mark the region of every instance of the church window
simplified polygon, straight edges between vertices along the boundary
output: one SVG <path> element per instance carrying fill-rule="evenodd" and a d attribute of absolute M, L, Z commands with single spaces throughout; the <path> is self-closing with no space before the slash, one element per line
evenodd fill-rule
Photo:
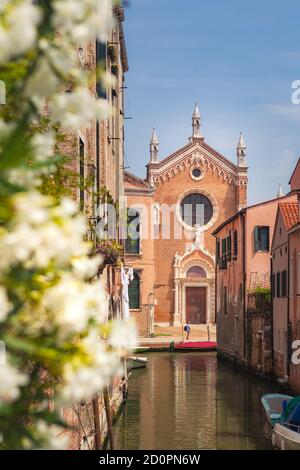
<path fill-rule="evenodd" d="M 205 196 L 199 193 L 192 193 L 184 198 L 181 203 L 181 215 L 184 222 L 188 225 L 193 227 L 196 225 L 204 226 L 209 223 L 213 216 L 213 208 L 212 204 L 209 199 Z"/>
<path fill-rule="evenodd" d="M 195 178 L 199 178 L 201 175 L 201 170 L 197 168 L 194 168 L 192 172 L 192 173 Z"/>
<path fill-rule="evenodd" d="M 140 215 L 138 211 L 132 211 L 132 209 L 128 215 L 127 223 L 128 229 L 127 228 L 126 249 L 126 253 L 129 254 L 140 254 Z"/>
<path fill-rule="evenodd" d="M 206 278 L 207 276 L 205 270 L 200 266 L 192 266 L 187 272 L 186 277 L 189 278 Z"/>
<path fill-rule="evenodd" d="M 134 277 L 132 281 L 130 283 L 128 288 L 129 300 L 129 308 L 133 310 L 136 310 L 140 308 L 140 280 L 139 276 L 137 272 L 134 272 Z"/>

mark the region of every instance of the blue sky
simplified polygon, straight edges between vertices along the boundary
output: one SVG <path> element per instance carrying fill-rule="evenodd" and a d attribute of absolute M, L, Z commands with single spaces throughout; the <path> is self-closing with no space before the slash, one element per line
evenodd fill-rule
<path fill-rule="evenodd" d="M 255 203 L 276 196 L 279 182 L 287 192 L 289 177 L 300 153 L 300 105 L 293 105 L 291 99 L 292 92 L 291 85 L 294 80 L 300 80 L 300 59 L 299 0 L 269 0 L 245 2 L 233 0 L 130 0 L 130 5 L 126 10 L 125 28 L 130 68 L 126 78 L 126 116 L 134 118 L 126 122 L 126 157 L 131 171 L 139 176 L 145 177 L 145 166 L 149 159 L 149 141 L 153 127 L 156 127 L 160 143 L 160 159 L 165 157 L 185 144 L 191 134 L 191 117 L 195 101 L 199 102 L 202 118 L 202 132 L 207 143 L 235 162 L 239 132 L 243 131 L 247 146 L 249 170 L 249 203 Z"/>

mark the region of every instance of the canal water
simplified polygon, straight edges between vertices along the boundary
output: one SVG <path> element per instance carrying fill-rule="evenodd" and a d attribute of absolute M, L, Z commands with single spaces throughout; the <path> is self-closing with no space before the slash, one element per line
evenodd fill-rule
<path fill-rule="evenodd" d="M 115 428 L 116 448 L 120 450 L 143 450 L 218 449 L 222 450 L 231 449 L 272 449 L 271 442 L 263 435 L 263 416 L 260 398 L 263 394 L 278 391 L 274 387 L 252 376 L 235 369 L 229 364 L 218 360 L 215 353 L 154 353 L 149 355 L 149 362 L 147 368 L 134 371 L 130 376 L 128 400 Z"/>

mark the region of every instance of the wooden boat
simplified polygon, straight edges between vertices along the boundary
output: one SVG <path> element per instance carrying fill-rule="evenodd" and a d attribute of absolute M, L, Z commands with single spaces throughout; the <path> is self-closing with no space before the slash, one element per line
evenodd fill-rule
<path fill-rule="evenodd" d="M 174 345 L 175 352 L 176 351 L 204 351 L 202 352 L 216 351 L 217 346 L 216 342 L 208 341 L 184 341 Z"/>
<path fill-rule="evenodd" d="M 127 370 L 129 371 L 146 367 L 148 362 L 148 358 L 143 356 L 131 356 L 127 358 Z"/>
<path fill-rule="evenodd" d="M 274 427 L 272 439 L 273 446 L 278 449 L 283 450 L 300 450 L 300 425 L 295 425 L 287 423 L 277 423 Z"/>
<path fill-rule="evenodd" d="M 280 422 L 276 423 L 273 431 L 272 440 L 274 447 L 278 448 L 282 450 L 300 450 L 300 396 L 291 399 L 286 406 L 281 418 Z"/>
<path fill-rule="evenodd" d="M 267 394 L 262 397 L 261 401 L 264 409 L 265 417 L 270 426 L 273 428 L 275 424 L 281 420 L 284 409 L 287 404 L 293 397 L 288 395 L 280 394 Z"/>

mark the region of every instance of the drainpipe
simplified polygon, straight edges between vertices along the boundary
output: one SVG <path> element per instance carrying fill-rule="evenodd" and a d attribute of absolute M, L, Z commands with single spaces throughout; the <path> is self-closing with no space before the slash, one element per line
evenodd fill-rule
<path fill-rule="evenodd" d="M 248 327 L 246 319 L 246 294 L 247 296 L 246 289 L 246 238 L 245 227 L 246 223 L 245 222 L 245 218 L 244 214 L 241 214 L 242 220 L 242 228 L 243 236 L 242 240 L 243 246 L 243 298 L 244 296 L 243 303 L 243 311 L 244 333 L 244 348 L 243 355 L 244 353 L 244 358 L 248 363 L 247 345 L 248 341 L 247 340 Z"/>
<path fill-rule="evenodd" d="M 217 308 L 218 290 L 218 285 L 217 281 L 218 271 L 218 266 L 216 261 L 215 263 L 215 325 L 217 325 Z M 216 248 L 215 252 L 217 253 L 217 248 L 218 238 L 216 237 L 215 236 L 216 240 Z"/>
<path fill-rule="evenodd" d="M 100 417 L 99 403 L 98 400 L 99 398 L 97 394 L 92 401 L 93 410 L 93 414 L 95 433 L 95 450 L 101 450 L 101 436 Z"/>
<path fill-rule="evenodd" d="M 113 423 L 112 412 L 110 403 L 110 399 L 108 389 L 109 388 L 105 387 L 103 394 L 105 410 L 106 414 L 107 426 L 108 435 L 110 446 L 110 450 L 113 451 L 114 449 L 114 442 Z"/>
<path fill-rule="evenodd" d="M 274 370 L 274 339 L 273 330 L 274 320 L 273 315 L 274 317 L 274 299 L 273 295 L 274 289 L 273 266 L 273 262 L 272 249 L 271 252 L 271 257 L 270 261 L 271 269 L 271 310 L 272 308 L 271 315 L 271 350 L 272 370 L 272 374 Z M 289 275 L 288 273 L 288 277 L 289 279 Z"/>
<path fill-rule="evenodd" d="M 99 130 L 100 123 L 98 119 L 96 122 L 96 169 L 97 189 L 97 199 L 96 197 L 97 203 L 97 210 L 99 205 L 100 199 L 99 201 L 100 188 L 101 184 L 100 186 L 100 128 Z"/>
<path fill-rule="evenodd" d="M 291 277 L 290 260 L 290 235 L 288 232 L 288 281 L 287 306 L 287 334 L 286 339 L 288 343 L 286 346 L 287 350 L 287 372 L 288 378 L 290 375 L 290 347 L 289 343 L 290 337 L 289 333 L 290 329 L 290 296 L 291 288 L 290 281 Z M 294 281 L 294 277 L 293 275 L 293 279 Z"/>

